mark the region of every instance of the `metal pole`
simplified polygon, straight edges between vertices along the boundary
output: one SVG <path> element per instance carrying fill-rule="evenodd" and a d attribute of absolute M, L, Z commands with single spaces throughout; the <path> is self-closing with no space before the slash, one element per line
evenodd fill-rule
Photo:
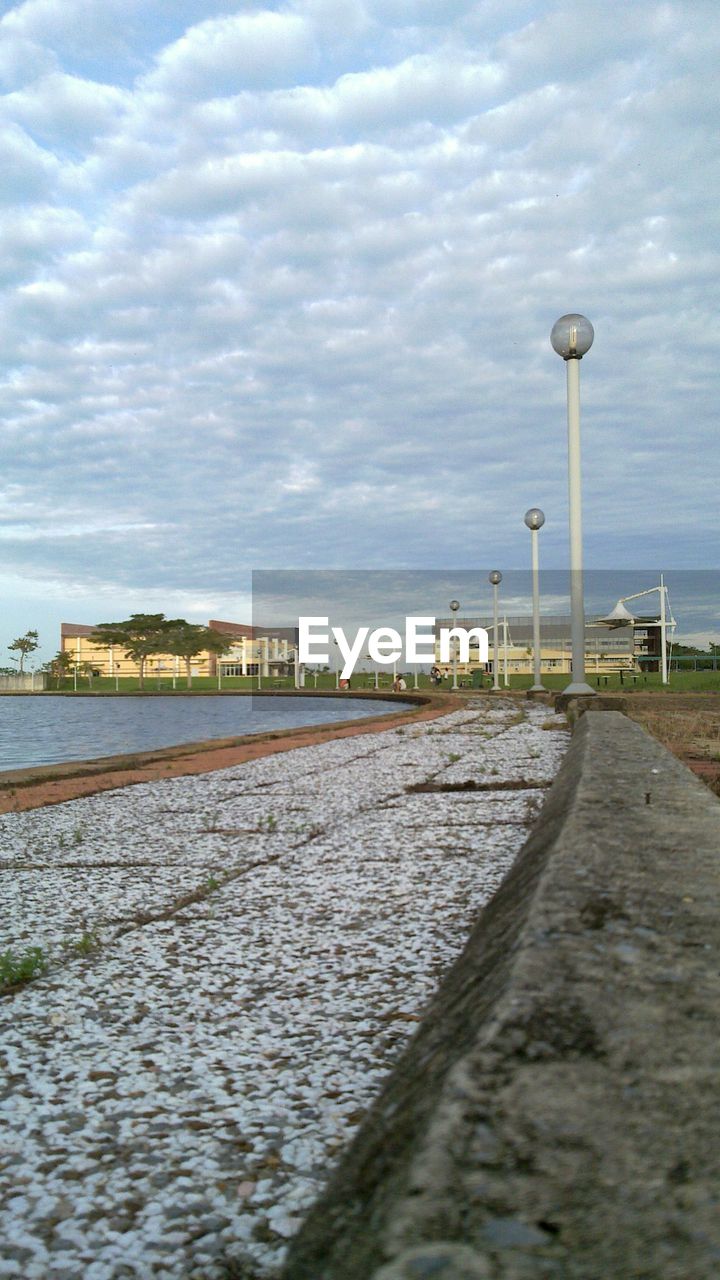
<path fill-rule="evenodd" d="M 583 576 L 580 434 L 579 357 L 566 358 L 567 379 L 568 450 L 571 606 L 572 680 L 564 692 L 575 694 L 591 694 L 595 692 L 585 681 L 585 630 Z"/>
<path fill-rule="evenodd" d="M 503 684 L 505 688 L 509 688 L 508 659 L 508 636 L 507 617 L 505 614 L 503 617 Z"/>
<path fill-rule="evenodd" d="M 453 679 L 452 690 L 456 692 L 458 688 L 457 681 L 457 657 L 458 637 L 453 635 L 453 652 L 452 659 Z M 456 622 L 457 614 L 460 604 L 458 600 L 453 599 L 450 603 L 450 608 L 452 613 L 453 629 Z"/>
<path fill-rule="evenodd" d="M 533 600 L 533 657 L 534 675 L 533 692 L 544 692 L 541 676 L 541 652 L 539 598 L 539 556 L 538 529 L 531 529 L 532 586 Z"/>
<path fill-rule="evenodd" d="M 498 633 L 499 629 L 498 616 L 498 584 L 496 581 L 493 585 L 493 612 L 494 634 L 493 684 L 493 691 L 500 691 L 499 676 L 499 637 Z"/>
<path fill-rule="evenodd" d="M 667 645 L 666 636 L 666 589 L 664 585 L 664 577 L 661 573 L 660 584 L 660 616 L 661 638 L 661 680 L 663 685 L 668 684 Z"/>

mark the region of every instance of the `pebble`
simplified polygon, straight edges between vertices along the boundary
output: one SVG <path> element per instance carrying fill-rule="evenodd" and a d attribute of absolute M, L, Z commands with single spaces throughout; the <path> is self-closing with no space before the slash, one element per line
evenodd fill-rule
<path fill-rule="evenodd" d="M 0 1155 L 0 1235 L 10 1243 L 0 1263 L 0 1277 L 102 1280 L 221 1280 L 231 1259 L 242 1258 L 258 1277 L 270 1276 L 422 1014 L 443 973 L 461 951 L 472 923 L 511 865 L 545 792 L 407 793 L 415 783 L 553 778 L 565 748 L 565 736 L 540 729 L 551 713 L 542 707 L 483 700 L 435 722 L 303 748 L 207 775 L 146 784 L 0 818 L 0 913 L 3 947 L 42 946 L 51 961 L 46 974 L 0 1002 L 0 1097 L 4 1134 Z M 100 944 L 87 956 L 73 948 L 88 933 Z"/>

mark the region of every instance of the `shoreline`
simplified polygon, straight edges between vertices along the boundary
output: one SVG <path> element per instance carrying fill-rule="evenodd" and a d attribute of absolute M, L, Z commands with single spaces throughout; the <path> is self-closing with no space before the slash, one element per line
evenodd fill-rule
<path fill-rule="evenodd" d="M 357 735 L 381 732 L 397 725 L 414 724 L 433 719 L 465 706 L 465 700 L 450 694 L 403 694 L 372 699 L 402 703 L 402 708 L 365 719 L 269 731 L 232 738 L 212 739 L 141 752 L 0 772 L 0 813 L 19 812 L 47 806 L 109 790 L 170 778 L 208 773 L 270 755 Z M 338 695 L 327 692 L 319 696 L 367 698 L 368 694 L 351 692 Z M 264 696 L 277 696 L 273 690 Z"/>

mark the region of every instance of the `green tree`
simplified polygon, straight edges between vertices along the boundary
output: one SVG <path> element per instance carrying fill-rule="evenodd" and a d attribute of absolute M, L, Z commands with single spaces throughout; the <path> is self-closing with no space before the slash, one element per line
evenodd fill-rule
<path fill-rule="evenodd" d="M 53 658 L 48 662 L 44 664 L 42 670 L 46 671 L 52 678 L 56 679 L 58 688 L 59 688 L 61 679 L 69 675 L 73 664 L 72 656 L 67 651 L 59 650 Z"/>
<path fill-rule="evenodd" d="M 202 652 L 210 652 L 218 655 L 228 650 L 233 645 L 233 638 L 214 629 L 191 623 L 178 619 L 168 625 L 168 629 L 165 635 L 165 651 L 183 658 L 186 666 L 187 686 L 190 689 L 192 684 L 191 659 Z"/>
<path fill-rule="evenodd" d="M 157 614 L 133 614 L 128 620 L 112 623 L 102 623 L 95 627 L 90 638 L 94 642 L 105 645 L 116 645 L 123 648 L 126 656 L 139 664 L 139 687 L 144 689 L 144 679 L 146 663 L 149 656 L 156 653 L 168 652 L 167 641 L 169 630 L 177 625 L 180 620 L 168 620 L 163 613 Z"/>
<path fill-rule="evenodd" d="M 8 651 L 18 651 L 20 654 L 18 671 L 21 675 L 24 670 L 24 664 L 25 658 L 39 647 L 39 638 L 37 630 L 28 630 L 25 635 L 16 639 L 8 647 Z"/>

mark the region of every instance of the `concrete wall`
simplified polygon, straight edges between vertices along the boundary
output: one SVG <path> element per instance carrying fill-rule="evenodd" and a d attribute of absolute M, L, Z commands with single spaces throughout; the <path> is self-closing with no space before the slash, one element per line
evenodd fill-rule
<path fill-rule="evenodd" d="M 284 1280 L 711 1280 L 720 1275 L 720 1093 L 717 1038 L 720 1003 L 720 803 L 708 790 L 639 727 L 613 711 L 583 716 L 540 819 L 508 879 L 487 909 L 351 1148 L 290 1250 Z"/>
<path fill-rule="evenodd" d="M 0 693 L 25 692 L 40 692 L 46 688 L 48 678 L 46 673 L 24 673 L 20 675 L 0 675 Z"/>

